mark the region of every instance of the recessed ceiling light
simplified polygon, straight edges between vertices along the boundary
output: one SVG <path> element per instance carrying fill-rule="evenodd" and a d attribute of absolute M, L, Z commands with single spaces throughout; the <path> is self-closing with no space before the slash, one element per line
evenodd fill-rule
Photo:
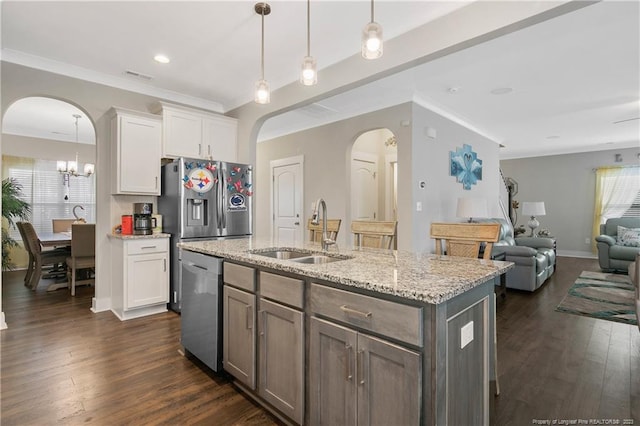
<path fill-rule="evenodd" d="M 458 87 L 451 87 L 447 88 L 447 93 L 452 94 L 457 94 L 460 90 L 460 88 Z"/>
<path fill-rule="evenodd" d="M 159 63 L 166 64 L 170 62 L 170 60 L 167 56 L 160 54 L 156 55 L 155 55 L 153 59 L 157 62 Z"/>
<path fill-rule="evenodd" d="M 503 87 L 499 88 L 496 88 L 490 91 L 491 94 L 497 95 L 501 95 L 511 93 L 513 90 L 513 88 L 507 87 Z"/>

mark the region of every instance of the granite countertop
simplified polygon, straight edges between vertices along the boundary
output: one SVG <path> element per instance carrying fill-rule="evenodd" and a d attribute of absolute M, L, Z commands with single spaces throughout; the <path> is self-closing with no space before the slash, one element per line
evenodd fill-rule
<path fill-rule="evenodd" d="M 130 239 L 149 239 L 170 238 L 172 234 L 164 233 L 159 233 L 147 235 L 135 235 L 129 234 L 127 235 L 110 233 L 106 235 L 110 238 L 127 240 Z"/>
<path fill-rule="evenodd" d="M 442 256 L 426 253 L 370 249 L 347 249 L 332 247 L 327 253 L 352 258 L 324 264 L 304 264 L 262 256 L 253 252 L 274 248 L 283 249 L 289 248 L 302 249 L 317 253 L 322 251 L 319 244 L 308 243 L 294 247 L 275 244 L 271 241 L 250 237 L 245 238 L 183 242 L 177 245 L 183 249 L 279 270 L 337 283 L 348 286 L 432 304 L 439 304 L 467 291 L 511 269 L 514 265 L 510 262 Z"/>

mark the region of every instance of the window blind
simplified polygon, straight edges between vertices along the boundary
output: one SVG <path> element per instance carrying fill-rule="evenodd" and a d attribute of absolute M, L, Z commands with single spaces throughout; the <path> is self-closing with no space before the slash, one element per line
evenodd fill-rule
<path fill-rule="evenodd" d="M 65 177 L 56 170 L 56 161 L 35 159 L 32 168 L 27 165 L 15 165 L 9 166 L 8 177 L 13 178 L 22 186 L 22 199 L 30 204 L 32 211 L 30 220 L 37 232 L 52 232 L 52 219 L 65 218 L 74 218 L 73 211 L 74 206 L 81 205 L 85 210 L 77 209 L 78 216 L 85 218 L 89 222 L 95 223 L 95 175 L 88 177 L 70 177 L 65 181 Z M 22 240 L 17 229 L 10 229 L 10 235 L 17 240 Z"/>

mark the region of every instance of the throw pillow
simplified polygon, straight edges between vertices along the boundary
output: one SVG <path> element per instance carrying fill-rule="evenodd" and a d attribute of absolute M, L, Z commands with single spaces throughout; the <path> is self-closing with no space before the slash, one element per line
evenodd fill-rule
<path fill-rule="evenodd" d="M 635 247 L 640 247 L 640 228 L 628 228 L 621 226 L 617 226 L 617 244 L 624 246 Z"/>

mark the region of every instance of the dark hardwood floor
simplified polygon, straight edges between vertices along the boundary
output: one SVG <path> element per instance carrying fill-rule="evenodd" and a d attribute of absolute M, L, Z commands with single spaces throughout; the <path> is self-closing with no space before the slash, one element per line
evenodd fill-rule
<path fill-rule="evenodd" d="M 180 355 L 179 333 L 180 317 L 172 312 L 121 322 L 110 312 L 93 314 L 90 310 L 93 287 L 78 287 L 76 297 L 71 297 L 65 289 L 47 293 L 44 280 L 34 294 L 22 284 L 24 271 L 3 273 L 3 307 L 9 328 L 0 332 L 1 342 L 0 424 L 4 426 L 15 425 L 84 424 L 107 425 L 272 425 L 280 423 L 237 391 L 227 379 L 210 376 L 188 359 Z"/>
<path fill-rule="evenodd" d="M 9 328 L 1 332 L 1 425 L 83 424 L 110 425 L 193 425 L 271 425 L 279 422 L 240 394 L 226 378 L 213 377 L 179 354 L 179 315 L 169 313 L 122 322 L 109 312 L 94 314 L 89 310 L 94 289 L 80 286 L 74 299 L 64 290 L 48 293 L 43 283 L 35 294 L 22 285 L 23 272 L 3 273 L 3 306 Z M 534 294 L 509 290 L 506 300 L 498 304 L 498 351 L 501 394 L 495 398 L 495 412 L 492 418 L 495 425 L 531 425 L 536 420 L 615 420 L 632 419 L 640 426 L 640 333 L 637 327 L 556 312 L 555 308 L 582 270 L 598 270 L 597 262 L 589 259 L 559 258 L 557 273 Z"/>
<path fill-rule="evenodd" d="M 557 312 L 555 309 L 582 270 L 599 271 L 598 260 L 559 257 L 556 273 L 535 293 L 508 291 L 507 300 L 498 304 L 497 315 L 499 380 L 502 393 L 495 400 L 495 425 L 532 425 L 534 420 L 573 420 L 619 420 L 620 423 L 588 423 L 593 424 L 623 424 L 624 419 L 632 419 L 634 425 L 640 425 L 640 330 L 635 326 Z"/>

